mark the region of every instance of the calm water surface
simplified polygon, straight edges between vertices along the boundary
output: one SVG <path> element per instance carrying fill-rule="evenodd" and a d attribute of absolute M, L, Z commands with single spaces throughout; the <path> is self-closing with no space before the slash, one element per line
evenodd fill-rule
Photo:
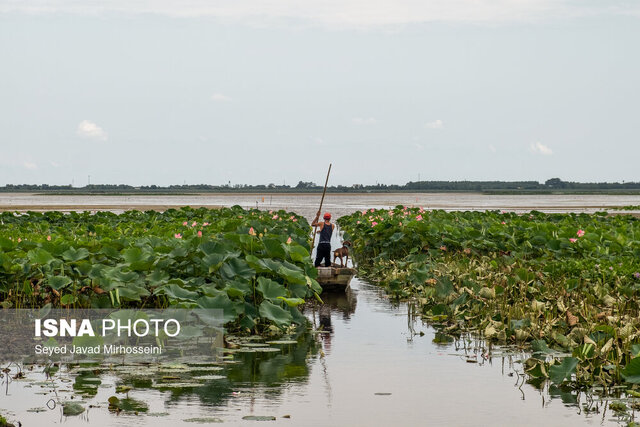
<path fill-rule="evenodd" d="M 640 205 L 640 196 L 598 195 L 489 195 L 466 193 L 390 193 L 388 194 L 327 194 L 323 208 L 339 216 L 368 208 L 389 208 L 400 204 L 404 205 L 419 206 L 430 209 L 461 210 L 488 210 L 499 209 L 522 212 L 534 209 L 547 212 L 592 212 L 617 206 Z M 310 218 L 318 210 L 320 194 L 302 194 L 298 195 L 282 194 L 255 194 L 251 195 L 233 194 L 217 194 L 158 196 L 60 196 L 19 193 L 17 194 L 0 194 L 0 209 L 39 210 L 61 209 L 65 210 L 88 209 L 98 209 L 119 211 L 130 208 L 145 209 L 181 206 L 228 206 L 257 207 L 261 209 L 282 209 L 293 210 Z"/>
<path fill-rule="evenodd" d="M 322 329 L 324 333 L 305 333 L 298 336 L 296 345 L 279 345 L 276 352 L 253 352 L 250 347 L 234 354 L 236 364 L 222 365 L 215 379 L 203 381 L 200 387 L 163 390 L 152 387 L 151 374 L 105 369 L 96 375 L 101 381 L 87 393 L 77 369 L 68 372 L 64 367 L 53 382 L 45 384 L 43 374 L 28 374 L 28 379 L 2 383 L 1 412 L 26 425 L 115 425 L 156 426 L 193 425 L 194 418 L 215 418 L 231 425 L 251 425 L 257 421 L 242 420 L 244 416 L 256 415 L 277 417 L 267 425 L 342 426 L 440 425 L 546 425 L 551 426 L 616 424 L 617 419 L 597 399 L 590 403 L 586 396 L 545 386 L 540 390 L 522 381 L 520 360 L 523 355 L 506 350 L 486 348 L 482 342 L 469 338 L 437 345 L 436 330 L 409 316 L 408 305 L 391 303 L 378 288 L 355 279 L 351 290 L 345 294 L 324 295 L 326 304 L 306 307 L 305 312 L 317 330 Z M 135 386 L 128 397 L 147 403 L 150 415 L 116 414 L 108 411 L 106 400 L 115 393 L 115 384 L 130 384 Z M 34 408 L 45 408 L 49 399 L 68 400 L 73 394 L 87 406 L 95 405 L 80 416 L 63 417 L 60 407 L 33 413 Z M 584 410 L 587 406 L 597 410 L 589 415 Z"/>

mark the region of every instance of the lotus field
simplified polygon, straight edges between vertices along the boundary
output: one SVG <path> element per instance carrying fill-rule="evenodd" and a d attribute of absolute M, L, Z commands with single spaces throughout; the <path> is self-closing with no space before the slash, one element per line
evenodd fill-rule
<path fill-rule="evenodd" d="M 616 384 L 625 384 L 628 394 L 640 396 L 635 390 L 640 381 L 640 221 L 631 215 L 583 214 L 546 214 L 534 211 L 522 215 L 497 211 L 477 212 L 454 212 L 432 211 L 399 206 L 390 210 L 368 210 L 340 218 L 338 222 L 353 245 L 354 256 L 359 266 L 360 275 L 382 284 L 393 295 L 399 298 L 412 298 L 418 306 L 421 314 L 445 334 L 454 335 L 470 330 L 480 333 L 490 342 L 516 345 L 529 350 L 532 355 L 524 365 L 531 382 L 542 382 L 548 378 L 552 383 L 579 388 L 598 386 L 605 389 Z"/>
<path fill-rule="evenodd" d="M 99 308 L 122 307 L 144 307 L 148 308 L 185 307 L 215 308 L 223 310 L 225 323 L 232 332 L 262 332 L 268 329 L 276 333 L 295 323 L 304 323 L 305 319 L 296 307 L 307 298 L 317 296 L 321 289 L 315 279 L 317 273 L 310 260 L 310 226 L 304 218 L 284 211 L 270 212 L 244 209 L 237 207 L 221 209 L 172 209 L 162 213 L 131 211 L 119 215 L 107 212 L 65 214 L 58 212 L 16 214 L 0 213 L 0 299 L 3 307 L 26 308 L 46 306 Z"/>

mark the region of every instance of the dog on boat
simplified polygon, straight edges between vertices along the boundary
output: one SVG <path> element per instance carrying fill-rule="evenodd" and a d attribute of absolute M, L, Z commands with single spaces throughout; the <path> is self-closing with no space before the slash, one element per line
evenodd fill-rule
<path fill-rule="evenodd" d="M 340 260 L 340 267 L 344 267 L 347 265 L 349 253 L 349 249 L 352 245 L 352 244 L 349 240 L 345 240 L 342 247 L 333 251 L 334 259 L 334 264 L 336 263 L 336 259 L 339 258 Z M 343 265 L 343 256 L 345 260 Z"/>

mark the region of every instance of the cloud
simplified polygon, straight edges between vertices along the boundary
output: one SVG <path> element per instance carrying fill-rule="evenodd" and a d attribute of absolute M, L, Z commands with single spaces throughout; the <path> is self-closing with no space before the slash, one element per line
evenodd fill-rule
<path fill-rule="evenodd" d="M 497 151 L 496 147 L 492 144 L 491 143 L 488 147 L 488 148 L 490 151 L 495 153 Z"/>
<path fill-rule="evenodd" d="M 552 155 L 553 153 L 552 149 L 545 145 L 539 142 L 535 142 L 530 145 L 530 150 L 535 153 L 545 155 Z"/>
<path fill-rule="evenodd" d="M 187 0 L 183 1 L 167 0 L 111 0 L 107 2 L 67 0 L 31 0 L 0 2 L 0 12 L 96 14 L 153 14 L 174 17 L 212 17 L 244 23 L 263 25 L 284 24 L 294 21 L 332 27 L 369 28 L 434 22 L 477 23 L 504 23 L 540 21 L 549 19 L 599 16 L 640 15 L 640 6 L 627 0 L 610 0 L 606 2 L 577 2 L 573 0 L 359 0 L 318 0 L 311 2 L 303 2 L 296 0 L 263 1 L 259 0 Z"/>
<path fill-rule="evenodd" d="M 318 137 L 314 137 L 310 139 L 314 144 L 319 145 L 323 145 L 325 142 L 322 138 Z"/>
<path fill-rule="evenodd" d="M 420 151 L 424 150 L 424 146 L 421 144 L 417 143 L 413 143 L 414 147 L 419 151 Z"/>
<path fill-rule="evenodd" d="M 98 125 L 88 120 L 84 120 L 78 124 L 77 131 L 76 130 L 77 135 L 83 138 L 106 141 L 108 137 L 107 133 Z"/>
<path fill-rule="evenodd" d="M 437 120 L 430 122 L 426 123 L 425 126 L 426 128 L 433 129 L 441 129 L 444 127 L 443 122 L 442 120 L 438 119 Z"/>
<path fill-rule="evenodd" d="M 36 163 L 28 161 L 26 161 L 22 163 L 23 167 L 29 170 L 36 170 L 38 169 L 38 165 Z"/>
<path fill-rule="evenodd" d="M 61 166 L 58 162 L 52 161 L 49 162 L 52 167 L 57 168 Z"/>
<path fill-rule="evenodd" d="M 366 118 L 357 117 L 352 119 L 352 123 L 356 125 L 372 125 L 376 123 L 376 119 L 372 117 Z"/>
<path fill-rule="evenodd" d="M 212 100 L 220 102 L 229 102 L 233 100 L 232 98 L 223 94 L 219 93 L 214 93 L 211 97 Z"/>

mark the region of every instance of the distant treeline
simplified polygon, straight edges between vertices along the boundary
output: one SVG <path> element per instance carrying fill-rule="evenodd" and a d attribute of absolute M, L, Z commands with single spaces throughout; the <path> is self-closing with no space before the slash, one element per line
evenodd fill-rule
<path fill-rule="evenodd" d="M 409 182 L 403 185 L 388 185 L 384 184 L 368 185 L 356 184 L 349 186 L 338 185 L 328 187 L 327 191 L 333 193 L 392 192 L 479 192 L 497 194 L 534 193 L 640 193 L 640 182 L 610 183 L 585 183 L 564 181 L 558 178 L 552 178 L 543 183 L 535 181 L 425 181 Z M 51 185 L 10 184 L 0 187 L 0 192 L 32 192 L 47 193 L 112 194 L 135 193 L 139 194 L 178 193 L 178 194 L 211 192 L 216 193 L 252 193 L 256 192 L 283 193 L 310 193 L 321 192 L 323 187 L 313 182 L 300 182 L 295 186 L 270 184 L 264 185 L 249 185 L 245 184 L 227 185 L 210 185 L 206 184 L 159 186 L 134 186 L 122 184 L 93 184 L 82 187 Z"/>

